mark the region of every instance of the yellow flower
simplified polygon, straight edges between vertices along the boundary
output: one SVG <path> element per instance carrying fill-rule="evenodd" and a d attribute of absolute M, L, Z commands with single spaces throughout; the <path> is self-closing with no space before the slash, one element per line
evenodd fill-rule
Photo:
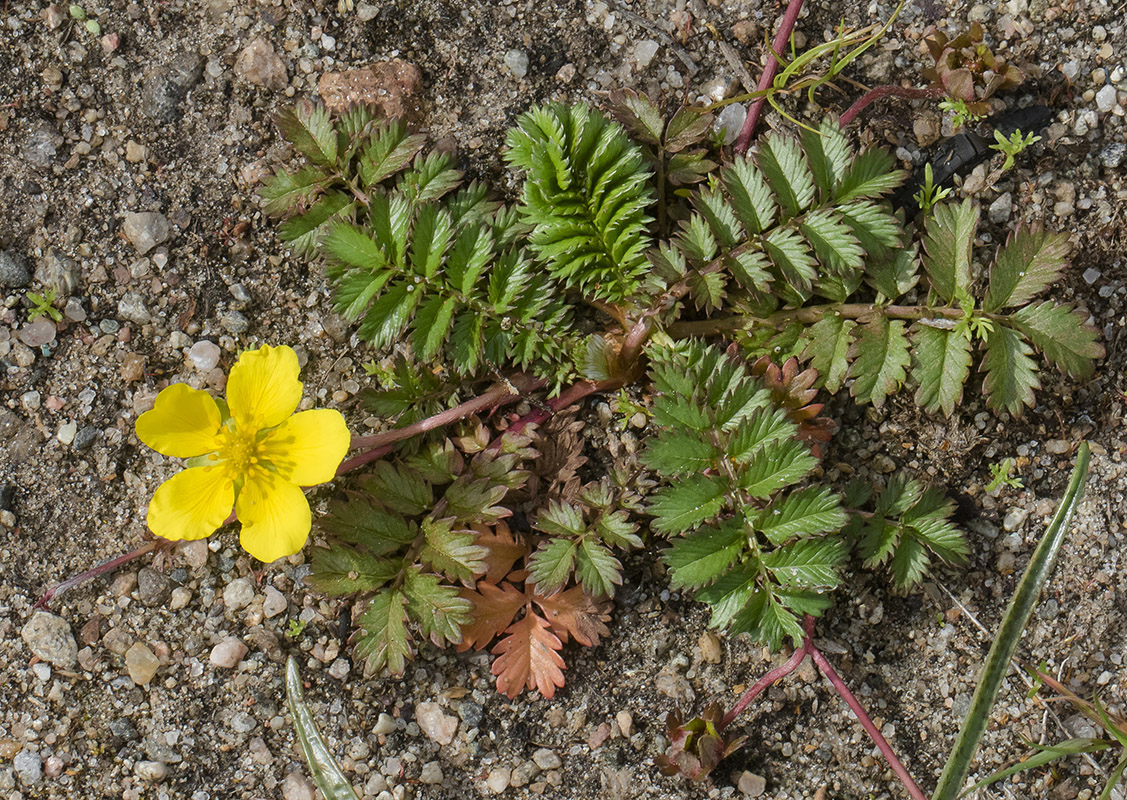
<path fill-rule="evenodd" d="M 242 354 L 229 374 L 226 403 L 213 399 L 207 392 L 176 383 L 159 393 L 154 408 L 138 417 L 135 430 L 141 441 L 164 455 L 191 460 L 188 468 L 160 485 L 148 506 L 147 525 L 156 535 L 170 540 L 206 538 L 226 522 L 233 508 L 242 524 L 240 541 L 244 550 L 265 563 L 300 551 L 311 529 L 311 512 L 302 488 L 332 480 L 350 445 L 350 434 L 341 413 L 331 410 L 312 410 L 294 414 L 302 395 L 297 355 L 291 348 L 266 346 Z"/>

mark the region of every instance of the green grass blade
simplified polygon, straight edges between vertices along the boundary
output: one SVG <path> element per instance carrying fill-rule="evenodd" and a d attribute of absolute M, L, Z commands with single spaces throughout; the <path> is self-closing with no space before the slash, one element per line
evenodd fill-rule
<path fill-rule="evenodd" d="M 340 769 L 325 740 L 316 726 L 311 711 L 304 701 L 301 680 L 296 659 L 292 655 L 287 659 L 286 676 L 287 704 L 293 719 L 294 726 L 313 780 L 326 800 L 360 800 Z"/>
<path fill-rule="evenodd" d="M 1125 754 L 1116 765 L 1109 776 L 1107 782 L 1098 799 L 1099 800 L 1110 800 L 1112 791 L 1122 778 L 1127 768 L 1127 754 Z"/>
<path fill-rule="evenodd" d="M 1107 741 L 1096 739 L 1070 739 L 1053 746 L 1044 747 L 1028 758 L 1010 767 L 994 773 L 964 791 L 960 798 L 1012 775 L 1039 767 L 1061 758 L 1071 755 L 1096 752 L 1107 749 L 1111 746 Z"/>
<path fill-rule="evenodd" d="M 967 775 L 996 698 L 1016 647 L 1055 562 L 1056 557 L 1082 495 L 1088 471 L 1090 457 L 1088 444 L 1082 442 L 1078 450 L 1073 474 L 1055 515 L 1034 553 L 1009 605 L 980 674 L 978 685 L 963 724 L 931 800 L 956 800 Z"/>

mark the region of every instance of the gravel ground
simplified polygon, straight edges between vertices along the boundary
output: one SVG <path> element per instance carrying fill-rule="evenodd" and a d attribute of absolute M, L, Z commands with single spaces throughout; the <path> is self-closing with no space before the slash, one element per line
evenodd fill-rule
<path fill-rule="evenodd" d="M 403 679 L 364 679 L 341 640 L 342 608 L 305 591 L 301 555 L 260 572 L 229 532 L 140 562 L 55 600 L 51 615 L 32 615 L 31 604 L 58 580 L 141 544 L 146 499 L 174 467 L 136 441 L 132 423 L 170 380 L 219 390 L 238 350 L 260 342 L 291 343 L 303 360 L 307 402 L 342 408 L 358 431 L 371 423 L 353 404 L 367 356 L 330 310 L 322 276 L 288 255 L 259 211 L 254 185 L 289 156 L 272 123 L 273 112 L 316 92 L 323 74 L 397 57 L 418 67 L 421 81 L 405 100 L 434 140 L 448 140 L 472 175 L 504 181 L 496 153 L 506 127 L 535 100 L 590 98 L 617 85 L 689 97 L 734 91 L 745 61 L 757 75 L 762 39 L 773 31 L 781 8 L 726 0 L 381 2 L 342 12 L 326 3 L 233 0 L 83 3 L 90 26 L 57 7 L 11 0 L 0 14 L 0 472 L 0 680 L 0 798 L 313 798 L 284 706 L 283 661 L 300 653 L 310 703 L 363 798 L 547 797 L 562 798 L 879 798 L 904 796 L 872 747 L 809 665 L 770 691 L 747 720 L 748 745 L 700 786 L 658 775 L 665 712 L 736 693 L 772 664 L 761 650 L 707 633 L 699 606 L 667 590 L 652 557 L 632 560 L 609 638 L 596 650 L 569 653 L 568 686 L 551 702 L 496 694 L 486 659 L 424 649 Z M 883 581 L 861 573 L 818 629 L 825 650 L 925 787 L 937 777 L 989 642 L 952 599 L 992 630 L 1068 477 L 1072 442 L 1088 436 L 1095 452 L 1088 496 L 1021 652 L 1121 713 L 1127 709 L 1123 499 L 1125 488 L 1121 345 L 1125 296 L 1127 32 L 1120 5 L 1015 0 L 995 6 L 917 0 L 850 76 L 871 85 L 902 77 L 918 85 L 920 39 L 930 24 L 952 31 L 980 19 L 999 51 L 1031 77 L 1007 102 L 1052 102 L 1055 122 L 1015 169 L 987 187 L 983 168 L 962 187 L 989 208 L 983 241 L 997 241 L 1018 218 L 1074 232 L 1074 266 L 1054 296 L 1086 305 L 1104 331 L 1109 355 L 1087 386 L 1048 377 L 1036 408 L 1020 423 L 998 423 L 973 396 L 952 420 L 925 418 L 903 397 L 879 414 L 835 401 L 843 432 L 828 450 L 829 473 L 919 471 L 960 495 L 974 554 L 968 570 L 943 572 L 917 596 L 894 597 Z M 981 776 L 1023 753 L 1023 741 L 1093 734 L 1088 724 L 1060 706 L 1066 735 L 1011 675 L 980 754 Z M 929 108 L 890 101 L 861 119 L 903 159 L 917 159 L 944 124 Z M 1073 759 L 985 794 L 990 797 L 1090 798 L 1110 762 Z M 845 6 L 811 2 L 798 31 L 815 43 L 840 20 L 857 27 L 889 5 Z M 593 447 L 629 451 L 643 435 L 590 414 Z M 53 287 L 64 321 L 27 325 L 25 293 Z M 989 463 L 1015 457 L 1027 488 L 986 494 Z M 839 112 L 857 93 L 845 83 L 823 101 Z"/>

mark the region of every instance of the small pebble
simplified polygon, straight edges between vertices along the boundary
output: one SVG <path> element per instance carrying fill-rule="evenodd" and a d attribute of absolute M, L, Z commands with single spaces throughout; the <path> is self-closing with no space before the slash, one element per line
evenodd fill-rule
<path fill-rule="evenodd" d="M 188 355 L 194 366 L 200 372 L 205 373 L 216 367 L 219 361 L 221 354 L 220 348 L 212 342 L 207 340 L 201 340 L 193 345 L 190 349 Z"/>
<path fill-rule="evenodd" d="M 749 771 L 745 771 L 739 776 L 737 787 L 744 797 L 758 797 L 764 794 L 766 790 L 766 781 L 763 777 Z"/>
<path fill-rule="evenodd" d="M 151 321 L 151 315 L 147 308 L 144 298 L 137 292 L 127 292 L 118 303 L 118 317 L 123 320 L 142 325 Z"/>
<path fill-rule="evenodd" d="M 439 761 L 431 761 L 423 765 L 420 775 L 419 781 L 424 784 L 441 784 L 444 778 Z"/>
<path fill-rule="evenodd" d="M 21 630 L 21 638 L 35 656 L 65 670 L 72 668 L 76 662 L 78 649 L 69 624 L 63 618 L 47 612 L 35 612 Z"/>
<path fill-rule="evenodd" d="M 635 44 L 633 55 L 635 64 L 639 70 L 643 70 L 647 68 L 653 60 L 657 53 L 660 45 L 655 41 L 651 39 L 643 39 Z"/>
<path fill-rule="evenodd" d="M 385 713 L 380 713 L 377 722 L 372 731 L 374 735 L 388 735 L 397 731 L 397 726 L 394 718 Z"/>
<path fill-rule="evenodd" d="M 39 754 L 28 750 L 22 750 L 13 758 L 13 767 L 21 783 L 25 786 L 31 786 L 38 783 L 42 777 L 42 762 Z"/>
<path fill-rule="evenodd" d="M 237 56 L 234 66 L 235 75 L 248 82 L 276 91 L 285 89 L 288 82 L 286 65 L 276 53 L 271 43 L 263 38 L 257 38 L 249 43 Z"/>
<path fill-rule="evenodd" d="M 144 567 L 139 570 L 137 578 L 137 586 L 138 600 L 147 607 L 154 607 L 167 603 L 171 595 L 172 589 L 171 580 L 160 571 L 148 567 Z"/>
<path fill-rule="evenodd" d="M 698 646 L 701 652 L 701 659 L 707 663 L 714 664 L 720 663 L 722 659 L 722 647 L 719 639 L 715 634 L 710 631 L 705 631 L 698 640 Z"/>
<path fill-rule="evenodd" d="M 74 422 L 66 422 L 60 426 L 57 435 L 58 441 L 64 445 L 70 445 L 75 439 L 77 432 L 77 424 Z"/>
<path fill-rule="evenodd" d="M 152 680 L 160 666 L 160 661 L 148 646 L 140 642 L 136 642 L 125 652 L 125 663 L 127 672 L 135 684 L 146 687 Z"/>
<path fill-rule="evenodd" d="M 31 274 L 24 262 L 23 258 L 6 250 L 0 250 L 0 287 L 7 288 L 23 288 L 31 282 Z"/>
<path fill-rule="evenodd" d="M 92 446 L 102 432 L 97 427 L 88 425 L 78 430 L 73 441 L 72 446 L 75 451 L 83 451 L 88 449 Z"/>
<path fill-rule="evenodd" d="M 1068 440 L 1060 439 L 1055 439 L 1045 442 L 1045 451 L 1051 454 L 1058 455 L 1063 455 L 1068 453 L 1071 449 L 1072 445 Z"/>
<path fill-rule="evenodd" d="M 1102 163 L 1106 168 L 1113 169 L 1118 168 L 1127 154 L 1127 144 L 1120 142 L 1113 142 L 1102 149 L 1099 155 Z"/>
<path fill-rule="evenodd" d="M 139 213 L 127 212 L 122 223 L 122 233 L 131 244 L 139 255 L 144 255 L 158 245 L 168 240 L 171 230 L 168 221 L 162 214 L 154 212 L 143 212 Z"/>
<path fill-rule="evenodd" d="M 213 647 L 209 657 L 210 662 L 214 667 L 229 669 L 236 667 L 241 659 L 246 655 L 248 649 L 238 638 L 229 637 Z"/>
<path fill-rule="evenodd" d="M 713 124 L 714 130 L 723 135 L 724 144 L 731 144 L 736 140 L 746 120 L 747 110 L 742 103 L 732 103 L 721 110 Z"/>
<path fill-rule="evenodd" d="M 295 772 L 291 772 L 285 776 L 282 786 L 282 794 L 283 800 L 315 800 L 316 796 L 313 784 L 303 775 Z"/>
<path fill-rule="evenodd" d="M 192 568 L 198 569 L 206 565 L 210 552 L 207 539 L 199 539 L 197 540 L 187 541 L 180 546 L 180 553 L 187 565 Z"/>
<path fill-rule="evenodd" d="M 123 357 L 120 372 L 121 379 L 127 383 L 136 382 L 142 380 L 144 376 L 147 360 L 145 356 L 137 353 L 128 353 Z"/>
<path fill-rule="evenodd" d="M 167 775 L 167 769 L 166 765 L 158 761 L 151 761 L 144 760 L 136 762 L 134 766 L 134 774 L 138 779 L 150 782 L 158 782 L 164 779 Z"/>
<path fill-rule="evenodd" d="M 529 59 L 528 55 L 525 51 L 517 49 L 511 49 L 506 52 L 504 56 L 504 63 L 506 67 L 514 77 L 520 79 L 524 78 L 527 74 L 529 63 Z"/>
<path fill-rule="evenodd" d="M 236 310 L 228 309 L 219 313 L 218 318 L 219 323 L 224 329 L 233 334 L 240 334 L 247 331 L 250 325 L 249 321 L 243 314 Z"/>
<path fill-rule="evenodd" d="M 284 612 L 288 605 L 285 595 L 273 586 L 267 585 L 264 591 L 263 613 L 266 618 L 272 618 Z"/>
<path fill-rule="evenodd" d="M 344 680 L 348 675 L 351 668 L 350 662 L 345 658 L 338 658 L 330 665 L 329 672 L 330 676 L 338 680 Z"/>
<path fill-rule="evenodd" d="M 56 337 L 56 326 L 48 317 L 41 317 L 23 326 L 20 330 L 18 336 L 20 340 L 29 347 L 37 347 L 50 344 Z"/>
<path fill-rule="evenodd" d="M 455 717 L 446 715 L 437 703 L 425 702 L 418 705 L 415 712 L 415 720 L 424 734 L 441 745 L 448 745 L 452 742 L 460 721 Z"/>
<path fill-rule="evenodd" d="M 1102 87 L 1097 93 L 1095 99 L 1097 109 L 1102 113 L 1110 112 L 1116 105 L 1116 88 L 1109 84 Z"/>
<path fill-rule="evenodd" d="M 989 205 L 988 214 L 990 221 L 999 224 L 1006 222 L 1010 219 L 1012 211 L 1012 196 L 1010 192 L 1005 192 Z"/>
<path fill-rule="evenodd" d="M 509 787 L 512 773 L 512 770 L 506 767 L 499 767 L 491 770 L 486 779 L 486 786 L 495 794 L 501 794 Z"/>
<path fill-rule="evenodd" d="M 228 584 L 223 591 L 223 598 L 225 606 L 232 612 L 240 610 L 248 605 L 253 601 L 255 593 L 250 580 L 246 578 L 239 578 Z"/>
<path fill-rule="evenodd" d="M 1090 267 L 1082 273 L 1082 279 L 1089 285 L 1094 284 L 1101 276 L 1101 271 L 1092 267 Z"/>
<path fill-rule="evenodd" d="M 1028 511 L 1023 508 L 1012 508 L 1005 516 L 1003 520 L 1003 528 L 1008 532 L 1016 531 L 1024 522 L 1028 515 Z"/>
<path fill-rule="evenodd" d="M 181 586 L 177 586 L 172 590 L 169 605 L 172 610 L 178 610 L 185 607 L 190 603 L 192 596 L 191 591 L 186 588 Z"/>
<path fill-rule="evenodd" d="M 622 710 L 617 713 L 615 719 L 621 732 L 623 737 L 629 739 L 631 735 L 633 721 L 632 714 L 627 710 Z"/>
<path fill-rule="evenodd" d="M 557 769 L 562 765 L 562 761 L 558 755 L 552 750 L 547 748 L 539 748 L 532 754 L 532 759 L 541 770 Z"/>

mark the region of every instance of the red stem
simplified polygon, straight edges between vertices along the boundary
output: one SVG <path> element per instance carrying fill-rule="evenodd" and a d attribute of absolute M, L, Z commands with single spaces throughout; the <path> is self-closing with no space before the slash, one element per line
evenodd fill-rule
<path fill-rule="evenodd" d="M 794 671 L 802 662 L 808 654 L 805 642 L 784 664 L 769 671 L 744 693 L 731 710 L 726 713 L 718 727 L 721 731 L 732 723 L 736 717 L 746 709 L 756 696 L 777 681 Z"/>
<path fill-rule="evenodd" d="M 168 540 L 158 538 L 150 541 L 130 552 L 113 558 L 86 571 L 72 577 L 52 587 L 34 604 L 33 609 L 44 609 L 51 600 L 69 589 L 86 581 L 107 573 L 128 562 L 147 554 L 159 546 L 171 544 Z"/>
<path fill-rule="evenodd" d="M 788 42 L 796 24 L 802 5 L 802 0 L 788 0 L 788 5 L 773 44 L 757 86 L 757 91 L 762 92 L 770 88 L 778 68 L 777 54 L 782 53 Z M 748 149 L 764 105 L 766 101 L 766 95 L 755 100 L 750 107 L 742 129 L 735 143 L 735 153 L 744 154 Z"/>
<path fill-rule="evenodd" d="M 909 88 L 890 85 L 876 87 L 869 91 L 851 105 L 843 114 L 839 120 L 842 127 L 849 125 L 860 112 L 874 101 L 884 97 L 898 97 L 908 99 L 930 99 L 942 97 L 945 93 L 941 87 L 915 88 Z"/>

